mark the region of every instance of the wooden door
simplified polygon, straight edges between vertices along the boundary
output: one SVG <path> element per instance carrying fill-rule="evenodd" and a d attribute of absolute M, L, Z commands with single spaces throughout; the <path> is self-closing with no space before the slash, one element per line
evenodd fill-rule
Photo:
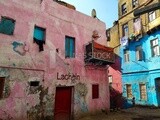
<path fill-rule="evenodd" d="M 55 103 L 54 116 L 54 120 L 71 120 L 71 105 L 72 91 L 72 87 L 57 87 L 56 90 Z"/>

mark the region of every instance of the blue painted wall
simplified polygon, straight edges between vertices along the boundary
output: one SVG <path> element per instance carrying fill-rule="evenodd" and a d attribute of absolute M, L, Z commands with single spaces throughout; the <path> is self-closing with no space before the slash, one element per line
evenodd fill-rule
<path fill-rule="evenodd" d="M 135 102 L 136 104 L 145 105 L 152 105 L 156 106 L 160 105 L 160 100 L 158 96 L 158 91 L 156 88 L 155 80 L 156 78 L 160 78 L 160 56 L 152 57 L 151 52 L 150 41 L 154 39 L 158 38 L 159 45 L 160 47 L 160 30 L 155 32 L 150 35 L 146 35 L 138 41 L 130 41 L 128 46 L 122 47 L 121 48 L 120 54 L 122 58 L 121 65 L 122 63 L 122 70 L 123 96 L 128 100 L 126 101 L 130 104 L 132 104 L 132 100 L 127 98 L 126 88 L 126 84 L 131 84 L 132 86 L 132 94 L 135 98 Z M 142 84 L 140 83 L 146 84 L 147 95 L 147 99 L 145 100 L 141 100 L 140 95 L 140 88 L 139 84 Z M 136 46 L 139 46 L 137 45 L 141 45 L 143 50 L 143 60 L 141 61 L 137 61 L 136 58 Z M 124 49 L 128 49 L 129 51 L 129 57 L 130 61 L 128 62 L 124 62 Z M 125 107 L 130 107 L 126 105 Z"/>

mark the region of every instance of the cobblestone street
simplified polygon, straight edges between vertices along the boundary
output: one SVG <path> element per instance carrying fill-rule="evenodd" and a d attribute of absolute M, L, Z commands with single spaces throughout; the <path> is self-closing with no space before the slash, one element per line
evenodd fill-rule
<path fill-rule="evenodd" d="M 109 113 L 105 114 L 106 113 L 102 113 L 94 116 L 88 116 L 78 120 L 160 120 L 160 109 L 156 108 L 149 108 L 143 107 L 145 108 L 141 107 L 133 107 L 135 108 L 124 109 L 126 110 L 113 111 Z"/>

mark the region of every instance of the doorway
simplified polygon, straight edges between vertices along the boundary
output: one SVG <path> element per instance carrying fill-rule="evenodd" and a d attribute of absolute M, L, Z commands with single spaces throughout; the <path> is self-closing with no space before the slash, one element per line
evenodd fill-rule
<path fill-rule="evenodd" d="M 72 97 L 72 93 L 73 87 L 58 87 L 56 88 L 55 103 L 54 116 L 54 120 L 71 120 L 71 109 Z"/>
<path fill-rule="evenodd" d="M 155 81 L 156 93 L 158 106 L 160 106 L 160 78 L 159 78 L 155 79 Z"/>

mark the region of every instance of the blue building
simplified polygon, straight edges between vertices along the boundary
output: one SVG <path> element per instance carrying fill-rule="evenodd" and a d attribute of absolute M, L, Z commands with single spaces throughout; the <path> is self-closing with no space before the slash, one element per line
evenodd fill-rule
<path fill-rule="evenodd" d="M 120 52 L 122 59 L 121 64 L 122 62 L 122 75 L 123 91 L 123 95 L 127 100 L 127 104 L 125 104 L 125 107 L 129 107 L 129 104 L 133 104 L 133 97 L 135 97 L 135 104 L 139 105 L 156 106 L 160 106 L 160 48 L 160 29 L 154 29 L 152 32 L 150 31 L 141 38 L 138 40 L 130 41 L 128 45 L 124 47 L 121 47 L 121 52 Z"/>

